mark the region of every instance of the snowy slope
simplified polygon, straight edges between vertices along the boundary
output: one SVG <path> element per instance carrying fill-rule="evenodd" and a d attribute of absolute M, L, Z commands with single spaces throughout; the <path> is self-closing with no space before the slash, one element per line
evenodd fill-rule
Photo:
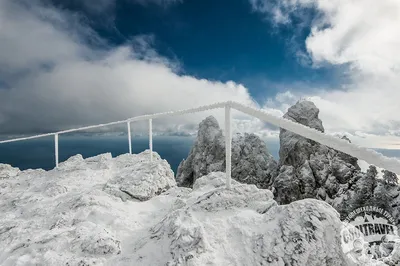
<path fill-rule="evenodd" d="M 141 202 L 137 200 L 125 202 L 120 197 L 116 197 L 109 194 L 110 190 L 108 183 L 117 186 L 115 180 L 127 175 L 131 170 L 130 181 L 142 182 L 134 190 L 125 183 L 120 184 L 124 191 L 131 191 L 130 194 L 149 197 L 161 192 L 163 188 L 174 187 L 175 183 L 172 170 L 167 162 L 155 154 L 155 163 L 150 163 L 148 159 L 150 155 L 146 152 L 138 155 L 124 155 L 112 159 L 110 154 L 105 154 L 84 160 L 78 155 L 61 164 L 58 170 L 47 171 L 39 170 L 29 170 L 21 172 L 3 165 L 0 174 L 0 246 L 0 265 L 103 265 L 110 256 L 120 254 L 127 246 L 125 238 L 137 235 L 139 229 L 166 213 L 166 209 L 174 199 L 168 196 L 155 198 L 152 202 Z M 121 191 L 120 195 L 127 195 Z M 113 195 L 118 194 L 113 190 Z"/>
<path fill-rule="evenodd" d="M 81 156 L 74 156 L 54 170 L 49 171 L 37 170 L 20 171 L 5 165 L 0 166 L 0 265 L 160 265 L 319 265 L 346 265 L 340 246 L 340 234 L 341 224 L 337 212 L 325 202 L 314 200 L 304 200 L 280 207 L 272 198 L 272 193 L 268 190 L 259 189 L 253 185 L 241 184 L 233 181 L 231 190 L 225 190 L 224 173 L 212 173 L 197 180 L 192 189 L 176 187 L 172 172 L 167 162 L 154 153 L 154 162 L 149 162 L 148 151 L 137 155 L 124 155 L 114 158 L 106 154 L 83 160 Z"/>

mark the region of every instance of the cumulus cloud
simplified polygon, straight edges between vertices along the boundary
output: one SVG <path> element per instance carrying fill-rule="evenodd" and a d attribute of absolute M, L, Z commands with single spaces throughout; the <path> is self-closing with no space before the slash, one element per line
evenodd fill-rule
<path fill-rule="evenodd" d="M 386 147 L 395 147 L 400 141 L 397 134 L 399 130 L 400 96 L 400 47 L 400 2 L 396 0 L 386 0 L 378 1 L 370 0 L 358 1 L 336 0 L 329 1 L 321 0 L 282 0 L 278 1 L 262 0 L 250 0 L 253 9 L 267 14 L 273 20 L 276 25 L 292 25 L 292 18 L 302 16 L 311 9 L 315 15 L 310 23 L 311 31 L 305 41 L 306 51 L 311 60 L 314 67 L 319 67 L 327 64 L 334 65 L 347 66 L 346 70 L 351 79 L 351 83 L 335 90 L 322 90 L 317 93 L 302 94 L 314 101 L 321 111 L 321 116 L 327 129 L 331 132 L 346 132 L 357 138 L 359 142 L 366 146 L 382 146 L 384 142 Z M 355 132 L 366 132 L 371 142 L 362 140 Z"/>
<path fill-rule="evenodd" d="M 0 134 L 46 132 L 84 125 L 113 121 L 144 114 L 189 108 L 221 101 L 233 100 L 253 105 L 253 101 L 245 87 L 233 82 L 213 82 L 177 74 L 180 65 L 158 55 L 148 44 L 152 37 L 141 36 L 132 42 L 119 47 L 108 47 L 89 29 L 78 21 L 73 14 L 36 4 L 27 4 L 21 5 L 19 1 L 0 1 L 0 78 Z M 196 124 L 206 114 L 198 114 L 153 122 L 156 130 L 178 128 L 178 124 Z M 214 114 L 221 118 L 224 111 L 215 111 Z"/>

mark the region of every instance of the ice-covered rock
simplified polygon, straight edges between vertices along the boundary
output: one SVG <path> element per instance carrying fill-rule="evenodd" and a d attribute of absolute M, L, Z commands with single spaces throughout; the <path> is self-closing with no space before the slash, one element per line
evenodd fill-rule
<path fill-rule="evenodd" d="M 291 165 L 296 168 L 304 164 L 305 161 L 309 159 L 310 154 L 314 153 L 318 147 L 317 143 L 316 143 L 284 129 L 280 129 L 280 149 L 279 153 L 280 161 L 280 165 Z M 285 118 L 323 132 L 324 130 L 322 123 L 318 116 L 319 110 L 311 101 L 300 101 L 293 106 L 290 107 L 284 117 Z"/>
<path fill-rule="evenodd" d="M 123 200 L 132 199 L 142 200 L 147 200 L 167 190 L 172 187 L 176 186 L 176 182 L 174 176 L 174 174 L 166 160 L 162 160 L 157 153 L 155 157 L 153 154 L 153 162 L 147 161 L 130 165 L 125 165 L 125 167 L 121 167 L 119 171 L 105 185 L 104 190 L 114 195 L 119 197 Z M 117 160 L 124 160 L 131 156 L 127 154 L 117 157 Z"/>
<path fill-rule="evenodd" d="M 183 160 L 178 167 L 176 178 L 178 185 L 188 187 L 192 186 L 195 180 L 202 176 L 215 171 L 221 171 L 225 166 L 225 144 L 222 132 L 217 121 L 213 116 L 209 116 L 199 124 L 198 134 L 193 146 L 186 160 Z"/>
<path fill-rule="evenodd" d="M 305 138 L 289 131 L 281 129 L 280 136 L 280 167 L 279 172 L 272 185 L 274 188 L 277 202 L 286 204 L 296 200 L 307 198 L 320 198 L 324 199 L 335 197 L 342 184 L 346 184 L 359 169 L 357 164 L 357 160 L 352 157 Z M 325 132 L 322 123 L 318 116 L 319 110 L 311 101 L 300 101 L 290 108 L 284 117 L 295 122 L 311 127 L 320 131 Z"/>
<path fill-rule="evenodd" d="M 194 191 L 180 201 L 179 207 L 169 213 L 159 222 L 149 229 L 149 235 L 134 245 L 133 256 L 127 261 L 144 265 L 265 265 L 306 265 L 310 266 L 339 265 L 347 265 L 340 244 L 340 234 L 341 224 L 337 212 L 327 204 L 321 201 L 313 200 L 300 201 L 284 206 L 278 206 L 272 198 L 272 194 L 269 190 L 259 189 L 255 186 L 233 182 L 231 190 L 225 190 L 224 185 L 224 173 L 212 173 L 195 180 Z"/>
<path fill-rule="evenodd" d="M 212 172 L 221 171 L 225 171 L 225 139 L 217 121 L 214 117 L 210 116 L 200 123 L 197 138 L 193 146 L 187 159 L 182 161 L 178 168 L 176 180 L 179 185 L 190 187 L 200 177 Z M 267 149 L 266 145 L 259 137 L 254 134 L 238 134 L 233 135 L 232 142 L 232 178 L 243 183 L 254 184 L 260 187 L 265 187 L 276 173 L 277 167 L 277 163 Z"/>
<path fill-rule="evenodd" d="M 148 224 L 147 218 L 151 220 L 156 215 L 161 215 L 167 212 L 161 206 L 170 204 L 169 197 L 164 199 L 157 205 L 160 209 L 156 214 L 154 202 L 150 204 L 143 202 L 138 203 L 133 201 L 129 204 L 125 203 L 117 196 L 102 190 L 110 184 L 117 188 L 125 188 L 135 194 L 140 195 L 142 200 L 149 199 L 167 189 L 176 186 L 173 173 L 166 161 L 161 159 L 157 153 L 153 154 L 153 162 L 149 161 L 149 151 L 136 155 L 123 155 L 112 159 L 110 153 L 84 159 L 79 154 L 70 158 L 51 171 L 37 170 L 20 171 L 7 165 L 3 165 L 0 169 L 0 176 L 7 177 L 0 180 L 0 265 L 105 265 L 109 257 L 120 255 L 122 247 L 122 239 L 144 224 Z"/>
<path fill-rule="evenodd" d="M 20 171 L 19 168 L 16 168 L 11 166 L 7 164 L 1 164 L 0 162 L 0 179 L 3 179 L 10 178 L 14 177 L 18 175 Z"/>
<path fill-rule="evenodd" d="M 280 161 L 279 172 L 273 182 L 272 187 L 277 202 L 281 204 L 287 204 L 300 199 L 313 198 L 323 200 L 330 204 L 345 218 L 348 213 L 359 207 L 370 205 L 381 207 L 400 218 L 398 213 L 394 207 L 400 199 L 396 192 L 400 188 L 395 184 L 396 176 L 386 172 L 387 180 L 377 177 L 377 171 L 374 167 L 364 172 L 359 167 L 357 158 L 348 155 L 337 151 L 288 131 L 281 129 L 280 136 Z M 287 110 L 289 111 L 283 117 L 324 132 L 322 122 L 318 116 L 320 110 L 310 101 L 300 101 Z M 346 136 L 342 138 L 350 142 Z M 394 195 L 392 198 L 386 195 Z"/>
<path fill-rule="evenodd" d="M 170 189 L 145 201 L 130 200 L 124 201 L 103 189 L 108 183 L 133 189 L 133 183 L 128 182 L 130 173 L 133 181 L 140 176 L 156 181 L 158 176 L 160 184 L 154 183 L 155 188 L 172 177 L 168 170 L 162 178 L 165 162 L 156 154 L 150 164 L 148 151 L 138 155 L 124 155 L 114 158 L 107 154 L 85 159 L 75 156 L 51 171 L 36 170 L 20 171 L 16 177 L 0 180 L 0 266 L 27 265 L 67 265 L 71 266 L 80 265 L 151 265 L 156 266 L 175 265 L 345 265 L 340 246 L 340 223 L 337 212 L 324 202 L 313 200 L 300 201 L 284 206 L 278 206 L 271 191 L 232 180 L 232 190 L 226 190 L 225 174 L 221 172 L 211 173 L 196 180 L 192 188 L 177 187 L 172 183 L 165 182 Z M 151 185 L 143 180 L 143 191 Z"/>
<path fill-rule="evenodd" d="M 262 188 L 266 188 L 276 174 L 277 170 L 277 163 L 273 157 L 269 152 L 264 141 L 254 134 L 250 134 L 246 133 L 242 134 L 237 133 L 232 140 L 232 178 L 240 182 L 250 184 L 254 184 Z"/>

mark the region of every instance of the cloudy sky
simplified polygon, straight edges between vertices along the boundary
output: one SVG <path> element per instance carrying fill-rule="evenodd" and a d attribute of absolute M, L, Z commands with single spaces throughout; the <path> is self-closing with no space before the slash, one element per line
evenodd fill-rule
<path fill-rule="evenodd" d="M 0 0 L 0 134 L 28 134 L 48 132 L 79 126 L 114 121 L 142 114 L 187 108 L 220 101 L 233 100 L 264 109 L 279 116 L 283 115 L 289 106 L 302 98 L 311 99 L 321 111 L 320 115 L 328 134 L 347 134 L 355 143 L 372 148 L 400 148 L 400 1 L 396 0 L 183 0 Z M 168 132 L 191 130 L 206 114 L 184 116 L 170 120 L 155 121 L 155 130 Z M 235 130 L 257 132 L 267 138 L 277 138 L 277 131 L 254 119 L 235 113 Z M 214 112 L 221 120 L 222 112 Z"/>

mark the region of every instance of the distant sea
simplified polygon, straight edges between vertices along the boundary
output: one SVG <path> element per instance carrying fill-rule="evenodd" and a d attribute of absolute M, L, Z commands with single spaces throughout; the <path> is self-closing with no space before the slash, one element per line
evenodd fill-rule
<path fill-rule="evenodd" d="M 12 143 L 0 144 L 0 163 L 5 163 L 21 169 L 20 170 L 41 168 L 47 170 L 53 169 L 55 165 L 54 150 L 54 137 L 43 138 Z M 59 138 L 59 161 L 61 162 L 66 160 L 73 155 L 80 154 L 85 158 L 108 152 L 114 157 L 128 152 L 128 143 L 127 136 L 89 136 L 81 135 L 76 136 L 61 135 Z M 159 153 L 162 158 L 167 160 L 175 174 L 180 162 L 187 157 L 194 142 L 195 137 L 177 136 L 153 136 L 153 150 Z M 148 137 L 132 137 L 132 153 L 139 153 L 149 148 Z M 270 153 L 278 160 L 279 143 L 275 142 L 267 143 L 267 147 Z M 400 157 L 400 150 L 375 149 L 379 152 L 389 157 Z"/>
<path fill-rule="evenodd" d="M 53 169 L 55 165 L 54 148 L 54 137 L 46 137 L 44 138 L 10 143 L 0 144 L 0 163 L 5 163 L 21 169 L 21 170 L 41 168 L 47 170 Z M 73 155 L 80 154 L 85 158 L 108 152 L 114 157 L 129 152 L 127 136 L 61 136 L 59 138 L 59 161 L 61 162 L 66 160 Z M 162 158 L 167 160 L 175 172 L 180 162 L 187 157 L 194 142 L 194 137 L 153 137 L 153 150 L 159 153 Z M 149 148 L 149 142 L 147 137 L 132 137 L 132 152 L 137 154 Z"/>

